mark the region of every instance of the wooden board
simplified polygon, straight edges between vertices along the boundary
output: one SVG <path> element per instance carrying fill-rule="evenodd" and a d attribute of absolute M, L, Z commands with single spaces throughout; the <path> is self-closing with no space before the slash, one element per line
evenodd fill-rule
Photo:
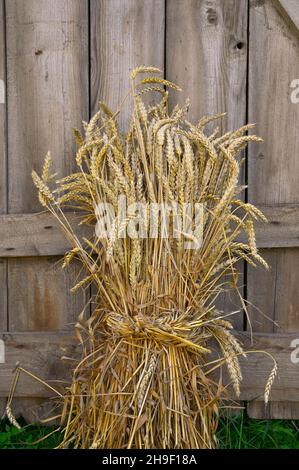
<path fill-rule="evenodd" d="M 14 313 L 9 318 L 9 331 L 42 331 L 68 329 L 72 330 L 78 316 L 83 310 L 86 304 L 88 297 L 88 292 L 84 295 L 81 289 L 75 295 L 69 291 L 82 277 L 81 272 L 82 267 L 78 264 L 73 264 L 71 271 L 62 269 L 59 260 L 55 263 L 52 258 L 43 258 L 35 259 L 28 257 L 21 262 L 16 258 L 10 260 L 10 282 L 13 290 L 10 292 L 8 306 L 9 312 Z M 24 278 L 28 286 L 24 285 Z"/>
<path fill-rule="evenodd" d="M 6 364 L 0 368 L 0 396 L 5 396 L 12 378 L 12 374 L 17 362 L 24 368 L 44 380 L 54 384 L 54 381 L 65 380 L 69 377 L 70 361 L 60 359 L 62 357 L 77 358 L 79 353 L 77 340 L 69 333 L 39 332 L 25 333 L 0 333 L 0 338 L 4 340 L 6 348 Z M 239 333 L 240 338 L 243 342 L 246 350 L 262 350 L 275 356 L 279 365 L 279 372 L 272 389 L 271 397 L 277 401 L 281 401 L 297 399 L 299 391 L 299 369 L 298 364 L 293 364 L 289 359 L 292 351 L 291 342 L 296 336 L 292 334 L 255 334 L 252 345 L 250 336 L 243 333 Z M 242 370 L 244 379 L 241 388 L 241 399 L 250 400 L 255 397 L 263 395 L 266 381 L 273 365 L 271 359 L 264 353 L 248 353 L 247 358 L 241 360 Z M 52 392 L 43 385 L 22 374 L 15 396 L 20 397 L 34 397 L 53 396 Z"/>
<path fill-rule="evenodd" d="M 5 27 L 4 4 L 4 0 L 0 0 L 0 215 L 6 213 L 7 209 L 7 183 L 6 176 L 7 172 L 6 135 L 6 77 L 5 64 L 6 60 L 5 49 Z M 0 290 L 1 294 L 0 299 L 0 329 L 7 329 L 7 264 L 6 260 L 0 260 Z"/>
<path fill-rule="evenodd" d="M 120 102 L 130 89 L 129 72 L 137 66 L 144 64 L 158 66 L 162 71 L 164 67 L 164 46 L 165 4 L 164 0 L 147 0 L 146 2 L 137 0 L 90 0 L 91 35 L 90 39 L 91 55 L 91 109 L 92 113 L 96 112 L 99 101 L 105 101 L 112 110 L 116 111 L 119 107 Z M 120 126 L 123 130 L 128 127 L 131 103 L 128 99 L 124 104 L 120 118 Z"/>
<path fill-rule="evenodd" d="M 188 116 L 188 120 L 197 122 L 202 115 L 211 115 L 227 111 L 227 116 L 216 124 L 220 126 L 222 132 L 240 127 L 245 123 L 246 115 L 247 27 L 247 0 L 229 0 L 225 2 L 221 0 L 178 0 L 174 2 L 167 2 L 166 25 L 166 74 L 167 78 L 179 84 L 183 89 L 180 97 L 177 93 L 171 102 L 175 103 L 178 99 L 182 104 L 188 96 L 191 100 Z M 238 310 L 242 311 L 234 319 L 235 328 L 243 329 L 243 315 L 239 297 L 234 293 L 223 294 L 218 303 L 218 309 L 228 312 Z M 240 263 L 240 270 L 239 287 L 243 296 L 243 264 Z M 243 174 L 240 181 L 244 181 Z"/>
<path fill-rule="evenodd" d="M 7 210 L 7 181 L 6 177 L 7 173 L 7 159 L 6 148 L 7 144 L 6 137 L 6 70 L 5 66 L 6 62 L 6 56 L 5 45 L 6 41 L 5 34 L 5 9 L 4 0 L 0 0 L 0 214 L 4 214 Z M 4 259 L 0 259 L 0 329 L 5 330 L 7 329 L 7 321 L 8 317 L 7 312 L 7 261 Z M 3 408 L 5 404 L 5 400 L 0 398 L 0 416 L 2 416 L 1 407 Z"/>
<path fill-rule="evenodd" d="M 0 369 L 0 396 L 6 397 L 17 364 L 19 365 L 42 380 L 46 380 L 55 387 L 54 381 L 61 380 L 66 384 L 70 376 L 70 361 L 64 361 L 60 359 L 64 356 L 69 357 L 75 357 L 77 342 L 69 332 L 64 333 L 52 332 L 35 332 L 29 333 L 25 333 L 6 333 L 0 334 L 0 338 L 5 342 L 6 362 Z M 19 397 L 51 397 L 56 395 L 53 392 L 38 381 L 27 375 L 23 372 L 14 396 Z"/>
<path fill-rule="evenodd" d="M 56 170 L 61 175 L 65 175 L 75 168 L 73 156 L 75 149 L 72 134 L 72 127 L 80 127 L 81 119 L 87 116 L 88 110 L 88 6 L 85 0 L 66 1 L 54 0 L 54 2 L 30 0 L 25 3 L 13 0 L 8 2 L 6 11 L 7 22 L 8 131 L 9 166 L 8 170 L 9 196 L 8 205 L 9 213 L 29 213 L 41 209 L 31 178 L 31 169 L 40 171 L 45 153 L 50 149 Z M 82 299 L 76 302 L 69 293 L 65 293 L 66 283 L 61 283 L 61 275 L 52 275 L 50 291 L 48 276 L 58 259 L 24 261 L 17 259 L 9 262 L 8 274 L 9 300 L 9 328 L 19 331 L 30 328 L 40 330 L 49 329 L 49 323 L 45 316 L 40 316 L 40 312 L 45 311 L 45 300 L 42 295 L 46 293 L 54 299 L 59 299 L 56 310 L 53 305 L 51 313 L 54 317 L 50 322 L 60 326 L 66 321 L 65 325 L 82 309 Z M 36 301 L 30 292 L 32 288 L 31 283 L 35 281 Z M 20 316 L 20 310 L 25 313 Z M 32 322 L 35 317 L 36 325 Z"/>
<path fill-rule="evenodd" d="M 250 17 L 249 72 L 249 121 L 257 123 L 257 133 L 263 137 L 266 142 L 261 146 L 251 145 L 249 152 L 249 197 L 251 202 L 264 205 L 298 204 L 299 166 L 297 155 L 299 140 L 297 129 L 299 114 L 299 106 L 291 102 L 291 81 L 299 76 L 299 41 L 296 23 L 299 13 L 299 2 L 293 2 L 288 13 L 280 6 L 288 7 L 288 2 L 266 1 L 260 2 L 251 2 Z M 273 249 L 264 253 L 271 267 L 270 273 L 248 270 L 248 298 L 257 308 L 250 308 L 252 324 L 255 331 L 263 332 L 296 332 L 299 337 L 299 300 L 298 293 L 299 271 L 299 249 Z M 280 408 L 278 404 L 272 404 L 264 416 L 285 417 L 285 405 Z M 248 404 L 249 416 L 263 416 L 263 404 Z M 299 417 L 297 403 L 293 409 L 289 403 L 288 414 Z M 261 315 L 257 309 L 270 317 L 272 321 Z M 286 392 L 285 400 L 291 401 L 290 395 Z M 298 220 L 294 219 L 295 231 L 298 226 Z M 267 66 L 263 66 L 265 58 L 267 56 Z M 292 396 L 293 400 L 298 401 L 298 396 Z M 285 227 L 283 218 L 280 225 Z"/>
<path fill-rule="evenodd" d="M 65 235 L 60 225 L 52 215 L 46 212 L 41 213 L 27 214 L 18 214 L 0 215 L 0 258 L 39 256 L 62 255 L 69 249 L 71 245 Z M 299 247 L 299 205 L 287 205 L 285 206 L 259 206 L 268 219 L 268 224 L 260 223 L 257 224 L 257 245 L 261 248 L 272 248 Z M 80 219 L 79 215 L 70 213 L 66 216 L 79 238 L 91 235 L 93 230 L 92 227 L 79 226 Z M 240 237 L 239 240 L 243 241 L 246 239 Z"/>
<path fill-rule="evenodd" d="M 73 156 L 75 148 L 72 135 L 72 127 L 81 127 L 81 120 L 88 118 L 88 0 L 54 0 L 50 2 L 46 0 L 29 0 L 25 2 L 10 0 L 6 5 L 7 83 L 8 129 L 8 213 L 29 213 L 41 210 L 31 178 L 32 168 L 40 172 L 46 151 L 51 150 L 56 172 L 63 176 L 75 168 Z M 46 330 L 50 328 L 70 328 L 75 315 L 81 312 L 84 300 L 82 294 L 73 298 L 69 292 L 69 288 L 75 276 L 58 273 L 56 267 L 57 259 L 15 259 L 9 261 L 7 278 L 8 286 L 9 330 Z M 23 405 L 28 406 L 28 401 Z"/>
<path fill-rule="evenodd" d="M 59 222 L 52 215 L 47 212 L 42 213 L 26 214 L 15 214 L 0 216 L 0 257 L 14 257 L 39 256 L 62 255 L 72 246 L 67 239 Z M 80 218 L 74 214 L 68 212 L 67 217 L 69 222 L 79 237 L 87 236 L 92 234 L 93 229 L 90 227 L 79 226 Z"/>

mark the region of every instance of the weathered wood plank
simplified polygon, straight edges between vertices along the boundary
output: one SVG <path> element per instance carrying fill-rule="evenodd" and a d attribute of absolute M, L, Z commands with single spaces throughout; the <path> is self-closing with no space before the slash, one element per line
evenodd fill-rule
<path fill-rule="evenodd" d="M 0 338 L 4 340 L 6 348 L 6 364 L 0 364 L 0 396 L 7 394 L 13 371 L 17 362 L 23 367 L 42 379 L 48 381 L 54 385 L 54 380 L 68 380 L 72 362 L 60 360 L 62 356 L 76 358 L 79 352 L 77 340 L 70 333 L 46 332 L 25 333 L 0 333 Z M 291 341 L 299 336 L 299 332 L 290 334 L 255 334 L 252 345 L 250 336 L 242 332 L 239 335 L 244 344 L 245 350 L 261 350 L 273 355 L 278 363 L 278 376 L 274 383 L 271 394 L 271 398 L 277 401 L 299 401 L 299 364 L 292 364 L 291 357 L 292 350 Z M 241 388 L 241 400 L 252 400 L 263 395 L 265 385 L 273 364 L 268 355 L 260 353 L 248 353 L 248 359 L 240 359 L 244 378 Z M 42 397 L 47 396 L 54 396 L 43 385 L 22 374 L 15 397 L 28 396 Z"/>
<path fill-rule="evenodd" d="M 296 28 L 299 29 L 299 4 L 297 0 L 278 0 L 282 8 L 289 18 L 284 18 L 287 20 L 290 19 Z"/>
<path fill-rule="evenodd" d="M 299 331 L 292 333 L 277 333 L 273 334 L 259 333 L 255 333 L 253 337 L 253 344 L 251 344 L 251 338 L 240 333 L 240 340 L 243 341 L 245 350 L 255 350 L 264 351 L 271 354 L 277 362 L 278 366 L 278 372 L 270 396 L 270 401 L 299 401 L 298 389 L 299 385 L 299 364 L 292 363 L 291 355 L 294 350 L 292 343 L 293 339 L 298 339 L 299 335 Z M 248 353 L 247 359 L 240 358 L 243 375 L 243 381 L 241 387 L 241 398 L 248 401 L 255 400 L 263 400 L 265 385 L 273 365 L 271 358 L 262 352 L 256 353 Z"/>
<path fill-rule="evenodd" d="M 173 102 L 183 103 L 187 96 L 191 99 L 188 115 L 188 119 L 196 122 L 204 115 L 211 115 L 226 111 L 228 116 L 214 125 L 220 126 L 222 132 L 242 126 L 246 119 L 246 104 L 247 34 L 247 0 L 229 0 L 225 2 L 218 0 L 209 1 L 203 0 L 178 0 L 174 2 L 167 2 L 166 31 L 166 74 L 167 78 L 176 82 L 183 88 L 183 93 L 174 95 Z M 218 308 L 227 312 L 238 310 L 242 310 L 239 297 L 235 292 L 230 292 L 218 298 Z M 234 317 L 235 327 L 242 329 L 243 319 L 242 313 Z M 243 293 L 243 263 L 240 263 L 239 289 Z M 241 179 L 244 183 L 244 174 Z"/>
<path fill-rule="evenodd" d="M 191 101 L 188 118 L 195 121 L 204 115 L 212 115 L 221 112 L 227 112 L 227 116 L 217 126 L 222 124 L 222 129 L 232 129 L 237 128 L 244 124 L 246 117 L 247 24 L 247 0 L 229 0 L 225 2 L 221 0 L 179 0 L 167 2 L 166 61 L 166 73 L 168 78 L 176 82 L 184 89 L 180 95 L 175 94 L 175 100 L 183 103 L 188 95 Z"/>
<path fill-rule="evenodd" d="M 83 310 L 87 302 L 88 292 L 85 294 L 81 290 L 76 293 L 71 293 L 70 290 L 82 277 L 81 273 L 82 267 L 78 263 L 73 263 L 71 270 L 62 270 L 61 266 L 61 262 L 53 260 L 53 258 L 42 258 L 34 259 L 29 257 L 22 260 L 22 264 L 18 259 L 14 258 L 10 259 L 10 280 L 11 290 L 8 303 L 9 311 L 13 313 L 9 316 L 9 331 L 40 331 L 70 329 L 72 330 L 78 316 Z M 24 285 L 24 280 L 28 284 Z"/>
<path fill-rule="evenodd" d="M 71 246 L 64 234 L 60 225 L 52 215 L 47 213 L 36 213 L 32 214 L 12 214 L 0 216 L 0 257 L 13 257 L 40 256 L 63 255 Z M 274 248 L 299 247 L 299 205 L 292 205 L 278 206 L 259 206 L 270 222 L 267 224 L 257 224 L 257 245 L 261 248 Z M 66 216 L 79 238 L 85 236 L 91 235 L 93 228 L 79 225 L 80 220 L 80 216 L 75 214 L 70 213 Z"/>
<path fill-rule="evenodd" d="M 0 213 L 6 213 L 7 201 L 6 168 L 6 160 L 6 78 L 5 65 L 6 59 L 5 42 L 5 26 L 4 5 L 4 1 L 2 0 L 0 2 Z"/>
<path fill-rule="evenodd" d="M 5 42 L 5 17 L 4 0 L 0 0 L 0 214 L 5 214 L 7 210 L 7 183 L 6 179 L 7 171 L 7 153 L 6 130 L 6 76 L 5 65 L 6 59 Z M 0 260 L 0 267 L 0 328 L 7 329 L 7 260 Z"/>
<path fill-rule="evenodd" d="M 9 183 L 8 208 L 10 214 L 21 213 L 30 213 L 41 209 L 31 178 L 31 169 L 40 171 L 45 153 L 50 149 L 56 170 L 62 176 L 69 173 L 75 168 L 73 155 L 75 151 L 72 127 L 80 127 L 81 119 L 88 118 L 88 0 L 54 0 L 49 3 L 47 0 L 30 0 L 23 2 L 12 0 L 7 3 L 7 24 L 8 130 L 9 167 L 8 172 Z M 39 330 L 66 327 L 83 308 L 83 295 L 74 298 L 68 291 L 76 275 L 76 268 L 68 278 L 54 267 L 58 259 L 22 260 L 15 258 L 9 261 L 8 273 L 9 297 L 9 329 L 19 330 Z M 23 228 L 27 242 L 30 235 L 30 227 Z M 51 308 L 47 315 L 47 304 Z"/>
<path fill-rule="evenodd" d="M 81 127 L 81 120 L 88 116 L 88 9 L 87 0 L 54 0 L 50 2 L 46 0 L 29 0 L 25 2 L 11 0 L 6 4 L 7 22 L 7 43 L 8 115 L 9 175 L 9 213 L 35 212 L 41 209 L 31 178 L 31 169 L 40 171 L 45 153 L 50 149 L 56 170 L 61 175 L 69 174 L 76 166 L 73 157 L 75 146 L 72 131 L 72 127 Z"/>
<path fill-rule="evenodd" d="M 163 72 L 164 66 L 165 7 L 165 0 L 148 0 L 144 2 L 137 0 L 90 0 L 90 50 L 91 66 L 90 89 L 90 110 L 92 115 L 98 110 L 98 101 L 104 101 L 114 112 L 118 109 L 125 96 L 131 89 L 129 74 L 132 69 L 143 64 L 158 66 Z M 132 104 L 131 99 L 127 99 L 122 105 L 119 120 L 120 129 L 124 131 L 128 128 Z M 95 298 L 96 292 L 93 286 L 91 294 Z"/>
<path fill-rule="evenodd" d="M 148 0 L 144 2 L 137 0 L 91 0 L 91 36 L 90 40 L 91 48 L 91 112 L 96 112 L 98 101 L 105 101 L 112 110 L 117 110 L 121 101 L 130 89 L 129 72 L 135 67 L 143 64 L 156 66 L 163 70 L 164 66 L 164 27 L 165 21 L 164 0 Z M 131 101 L 127 100 L 124 104 L 120 118 L 120 126 L 123 130 L 128 127 Z"/>
<path fill-rule="evenodd" d="M 249 201 L 259 205 L 283 205 L 298 204 L 299 167 L 297 155 L 299 140 L 296 124 L 299 118 L 299 107 L 291 101 L 291 81 L 299 76 L 299 46 L 298 31 L 294 26 L 295 15 L 291 24 L 287 15 L 282 10 L 279 2 L 266 0 L 262 2 L 251 2 L 250 17 L 249 72 L 249 121 L 257 123 L 256 133 L 262 136 L 266 142 L 261 146 L 250 145 L 249 150 L 248 169 Z M 299 269 L 299 249 L 273 249 L 264 253 L 271 268 L 270 273 L 248 270 L 248 301 L 255 306 L 250 306 L 251 323 L 255 331 L 264 332 L 278 331 L 276 324 L 280 325 L 279 332 L 291 332 L 299 330 L 299 299 L 298 295 Z M 282 232 L 287 227 L 292 239 L 297 237 L 298 220 L 296 213 L 289 212 L 284 214 L 282 220 L 277 219 L 281 227 L 276 234 L 273 225 L 269 226 L 273 228 L 273 235 L 283 239 Z M 285 417 L 285 407 L 281 407 L 281 416 L 278 412 L 279 406 L 273 405 L 272 410 L 275 406 L 275 417 Z M 249 414 L 254 415 L 256 410 L 263 405 L 248 404 Z M 284 399 L 292 401 L 287 388 Z M 270 321 L 264 316 L 260 315 L 259 310 L 271 317 Z M 261 66 L 267 56 L 267 67 Z M 271 416 L 271 408 L 265 416 Z"/>
<path fill-rule="evenodd" d="M 15 397 L 12 404 L 13 414 L 17 419 L 21 417 L 28 423 L 36 423 L 40 425 L 42 419 L 46 419 L 54 416 L 59 414 L 59 408 L 61 411 L 61 403 L 57 402 L 56 398 L 50 397 Z M 7 400 L 4 398 L 0 398 L 0 416 L 4 416 Z M 54 420 L 47 424 L 53 425 L 56 424 Z M 57 424 L 59 424 L 59 420 L 57 420 Z"/>
<path fill-rule="evenodd" d="M 59 222 L 50 213 L 44 212 L 43 213 L 27 214 L 16 214 L 0 216 L 0 257 L 46 256 L 57 255 L 62 255 L 69 249 L 71 245 L 67 239 Z M 93 229 L 88 227 L 79 226 L 80 218 L 74 214 L 67 214 L 68 221 L 74 229 L 79 237 L 85 236 L 91 233 Z"/>
<path fill-rule="evenodd" d="M 18 364 L 41 379 L 46 380 L 55 387 L 60 385 L 54 384 L 53 380 L 61 380 L 66 382 L 70 376 L 70 361 L 62 361 L 61 356 L 74 357 L 77 342 L 70 333 L 47 332 L 19 333 L 8 333 L 1 333 L 0 337 L 5 343 L 6 360 L 5 364 L 0 364 L 0 396 L 6 397 L 8 392 L 16 365 Z M 53 392 L 37 381 L 25 374 L 22 374 L 15 393 L 15 397 L 42 397 L 54 396 Z"/>
<path fill-rule="evenodd" d="M 268 219 L 268 223 L 257 224 L 257 242 L 259 248 L 276 248 L 299 247 L 299 204 L 286 204 L 284 205 L 260 205 L 259 207 Z"/>
<path fill-rule="evenodd" d="M 287 396 L 285 401 L 279 402 L 271 401 L 265 408 L 265 404 L 262 402 L 258 402 L 251 404 L 247 411 L 248 416 L 255 419 L 279 419 L 283 416 L 284 419 L 288 419 L 295 420 L 299 419 L 299 403 L 294 401 L 287 401 Z"/>

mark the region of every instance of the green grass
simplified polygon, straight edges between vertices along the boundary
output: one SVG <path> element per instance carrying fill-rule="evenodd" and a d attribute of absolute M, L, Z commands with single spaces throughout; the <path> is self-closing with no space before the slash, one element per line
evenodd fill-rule
<path fill-rule="evenodd" d="M 220 448 L 233 449 L 299 449 L 299 421 L 283 420 L 257 420 L 248 418 L 244 412 L 237 416 L 223 417 L 220 421 L 217 435 Z"/>
<path fill-rule="evenodd" d="M 256 420 L 248 418 L 244 412 L 238 416 L 221 418 L 217 435 L 220 448 L 233 449 L 299 449 L 299 421 L 273 420 Z M 5 449 L 25 449 L 37 448 L 46 449 L 55 448 L 60 442 L 62 437 L 60 433 L 55 433 L 37 443 L 36 443 L 56 428 L 26 425 L 20 421 L 23 426 L 21 430 L 16 429 L 5 421 L 0 421 L 0 448 Z"/>
<path fill-rule="evenodd" d="M 22 420 L 18 420 L 22 427 L 20 430 L 16 428 L 5 420 L 0 422 L 0 449 L 50 449 L 54 448 L 58 445 L 62 438 L 60 433 L 55 433 L 46 438 L 46 436 L 56 429 L 51 427 L 27 425 Z"/>

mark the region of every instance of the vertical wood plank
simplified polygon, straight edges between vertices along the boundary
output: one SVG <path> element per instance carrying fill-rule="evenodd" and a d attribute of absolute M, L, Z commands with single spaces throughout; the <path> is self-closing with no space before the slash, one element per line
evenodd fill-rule
<path fill-rule="evenodd" d="M 81 120 L 87 117 L 88 103 L 88 9 L 86 0 L 54 0 L 50 2 L 46 0 L 31 0 L 25 1 L 11 0 L 7 2 L 8 106 L 9 184 L 9 199 L 8 204 L 10 213 L 32 212 L 41 210 L 30 175 L 32 168 L 39 171 L 45 154 L 50 149 L 57 172 L 68 175 L 75 167 L 73 155 L 75 147 L 71 133 L 74 126 L 80 126 Z"/>
<path fill-rule="evenodd" d="M 71 272 L 68 270 L 62 270 L 61 265 L 62 263 L 55 259 L 51 258 L 26 258 L 22 260 L 16 258 L 9 260 L 9 285 L 14 292 L 9 296 L 9 327 L 10 331 L 49 331 L 65 329 L 69 329 L 73 327 L 79 313 L 83 310 L 85 303 L 85 296 L 80 292 L 77 294 L 71 294 L 70 291 L 80 273 L 81 268 L 77 265 L 73 265 Z"/>
<path fill-rule="evenodd" d="M 90 110 L 92 115 L 98 110 L 98 101 L 104 101 L 114 111 L 118 109 L 120 103 L 130 89 L 130 82 L 129 75 L 131 70 L 140 65 L 153 65 L 159 67 L 163 72 L 164 68 L 165 9 L 165 0 L 148 0 L 144 2 L 137 0 L 90 0 L 90 52 L 91 66 L 90 89 Z M 129 99 L 123 105 L 119 120 L 120 129 L 124 131 L 128 127 L 132 104 Z M 92 286 L 92 298 L 94 302 L 96 291 Z M 94 308 L 93 303 L 90 310 Z"/>
<path fill-rule="evenodd" d="M 5 17 L 4 0 L 0 0 L 0 214 L 6 213 L 7 209 L 7 192 L 6 169 L 7 162 L 6 145 L 6 69 L 5 30 Z M 0 262 L 0 330 L 7 330 L 7 261 L 2 259 Z"/>
<path fill-rule="evenodd" d="M 31 172 L 33 168 L 40 171 L 45 153 L 50 149 L 56 170 L 61 176 L 67 174 L 75 168 L 73 156 L 75 149 L 72 133 L 72 127 L 81 127 L 81 119 L 87 119 L 88 113 L 88 0 L 54 0 L 50 2 L 46 0 L 29 0 L 25 2 L 17 0 L 12 0 L 7 3 L 7 29 L 8 125 L 8 148 L 9 156 L 8 179 L 9 189 L 8 208 L 10 213 L 32 212 L 41 210 L 31 179 Z M 83 308 L 83 295 L 73 296 L 69 291 L 69 286 L 75 279 L 76 267 L 70 277 L 61 272 L 56 259 L 30 259 L 22 260 L 14 259 L 9 262 L 8 274 L 9 294 L 9 327 L 15 331 L 30 330 L 57 329 L 68 326 Z"/>
<path fill-rule="evenodd" d="M 222 112 L 227 112 L 227 117 L 221 122 L 217 123 L 224 132 L 244 125 L 246 118 L 246 88 L 247 66 L 247 0 L 228 0 L 224 2 L 220 0 L 177 0 L 167 2 L 166 43 L 166 76 L 180 85 L 184 89 L 180 96 L 175 94 L 175 100 L 183 103 L 187 97 L 191 98 L 191 103 L 187 119 L 197 122 L 202 115 L 210 115 Z M 228 313 L 238 309 L 242 309 L 237 295 L 232 293 L 223 295 L 218 307 Z M 243 329 L 243 315 L 237 315 L 234 320 L 235 328 Z M 243 295 L 243 263 L 240 269 L 242 274 L 239 283 L 241 292 Z"/>
<path fill-rule="evenodd" d="M 156 66 L 164 70 L 164 46 L 165 4 L 164 0 L 149 0 L 145 2 L 137 0 L 91 0 L 91 36 L 90 40 L 91 50 L 91 109 L 93 114 L 97 109 L 98 101 L 102 100 L 106 102 L 112 110 L 116 110 L 122 99 L 130 88 L 129 74 L 132 69 L 143 64 Z M 130 102 L 126 102 L 120 117 L 120 126 L 123 130 L 127 126 L 130 113 Z"/>
<path fill-rule="evenodd" d="M 7 147 L 6 136 L 6 58 L 5 15 L 5 9 L 4 0 L 0 0 L 0 214 L 7 213 L 7 184 L 6 175 L 7 155 L 6 151 Z M 5 331 L 7 330 L 7 267 L 7 260 L 1 259 L 0 262 L 0 330 Z M 0 416 L 2 416 L 5 408 L 6 400 L 0 397 Z"/>
<path fill-rule="evenodd" d="M 72 127 L 80 127 L 81 119 L 88 119 L 88 62 L 88 0 L 54 0 L 50 2 L 46 0 L 12 0 L 6 2 L 7 44 L 8 145 L 8 209 L 10 213 L 41 211 L 31 179 L 31 169 L 40 171 L 45 153 L 50 149 L 55 164 L 55 168 L 62 176 L 74 169 L 73 156 L 75 148 L 72 136 Z M 10 259 L 8 267 L 9 307 L 9 329 L 14 331 L 57 329 L 67 328 L 83 308 L 85 301 L 83 294 L 72 296 L 69 291 L 70 285 L 75 281 L 78 268 L 74 267 L 71 273 L 61 273 L 56 259 L 27 259 L 22 260 Z M 42 416 L 41 398 L 15 399 L 14 406 L 17 411 L 30 421 L 36 421 L 36 416 Z"/>
<path fill-rule="evenodd" d="M 297 154 L 299 143 L 297 128 L 299 117 L 299 105 L 291 102 L 291 81 L 299 78 L 299 47 L 298 30 L 285 11 L 280 8 L 280 2 L 266 0 L 262 2 L 251 2 L 250 15 L 249 76 L 249 121 L 258 123 L 256 132 L 266 140 L 262 146 L 250 145 L 249 154 L 249 201 L 258 204 L 277 204 L 298 203 L 299 165 Z M 261 332 L 299 332 L 299 300 L 298 293 L 299 271 L 299 249 L 286 249 L 264 250 L 264 255 L 271 267 L 270 273 L 260 269 L 248 272 L 248 299 L 255 306 L 250 309 L 253 330 Z M 299 417 L 299 409 L 297 404 L 271 403 L 266 411 L 262 402 L 248 404 L 248 414 L 254 417 L 269 417 L 278 418 Z M 293 3 L 292 13 L 298 18 L 299 12 L 299 3 Z M 265 57 L 267 57 L 267 67 L 263 66 Z"/>

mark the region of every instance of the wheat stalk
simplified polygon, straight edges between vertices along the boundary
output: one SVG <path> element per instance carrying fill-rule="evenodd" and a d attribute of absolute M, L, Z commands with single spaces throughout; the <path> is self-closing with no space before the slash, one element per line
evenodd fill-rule
<path fill-rule="evenodd" d="M 75 332 L 82 349 L 82 356 L 73 371 L 71 386 L 66 389 L 61 419 L 64 435 L 62 447 L 89 448 L 143 448 L 148 445 L 157 448 L 209 448 L 214 446 L 214 434 L 217 424 L 221 385 L 206 372 L 209 353 L 215 339 L 222 358 L 217 367 L 226 363 L 236 394 L 239 395 L 242 376 L 238 359 L 245 352 L 232 333 L 232 326 L 215 307 L 218 297 L 229 289 L 237 288 L 238 261 L 242 259 L 253 265 L 268 266 L 258 252 L 255 234 L 255 220 L 266 220 L 262 213 L 252 204 L 243 202 L 239 195 L 243 190 L 238 179 L 242 162 L 239 154 L 249 141 L 260 141 L 257 137 L 244 135 L 252 126 L 248 125 L 220 136 L 217 128 L 207 135 L 205 127 L 224 115 L 204 117 L 194 124 L 186 119 L 190 101 L 171 109 L 166 89 L 179 90 L 178 85 L 151 74 L 160 73 L 156 67 L 139 66 L 131 72 L 133 107 L 130 123 L 124 135 L 119 132 L 117 120 L 120 111 L 114 112 L 103 103 L 91 121 L 83 124 L 85 135 L 75 131 L 78 150 L 75 159 L 79 170 L 55 182 L 50 174 L 51 160 L 47 154 L 41 178 L 34 171 L 32 176 L 42 202 L 59 220 L 73 248 L 64 256 L 63 268 L 77 258 L 85 274 L 71 290 L 85 289 L 93 284 L 92 314 L 86 322 L 78 321 Z M 63 210 L 70 207 L 83 213 L 81 223 L 94 226 L 102 220 L 97 208 L 99 203 L 109 203 L 117 213 L 119 196 L 124 197 L 127 205 L 143 202 L 146 216 L 128 210 L 122 219 L 114 218 L 106 236 L 80 237 L 69 224 Z M 168 216 L 171 230 L 165 238 L 161 225 L 162 217 L 157 203 L 165 203 L 177 209 Z M 203 219 L 195 227 L 191 215 L 185 212 L 185 203 L 203 203 Z M 129 230 L 145 225 L 145 237 L 130 238 Z M 267 402 L 277 369 L 273 370 L 266 385 L 265 398 Z M 243 233 L 248 236 L 248 244 L 242 243 L 236 238 Z M 176 210 L 182 217 L 182 224 L 175 225 Z M 142 96 L 153 93 L 155 100 L 142 100 Z M 185 242 L 194 242 L 195 249 L 185 249 Z"/>

